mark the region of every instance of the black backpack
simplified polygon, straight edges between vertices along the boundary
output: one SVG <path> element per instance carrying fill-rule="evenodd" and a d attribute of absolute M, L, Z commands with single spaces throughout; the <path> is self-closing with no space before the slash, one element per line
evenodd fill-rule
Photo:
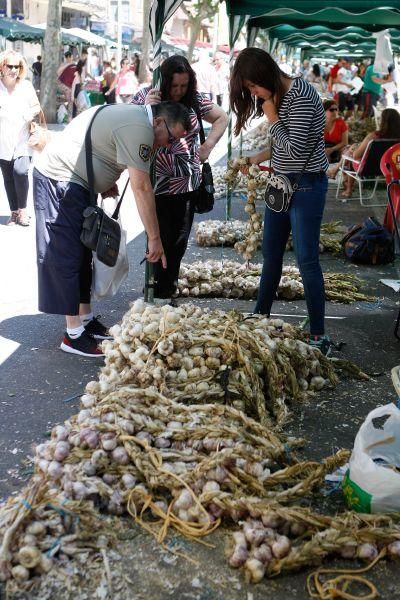
<path fill-rule="evenodd" d="M 369 217 L 361 224 L 352 226 L 342 240 L 342 244 L 345 256 L 351 261 L 355 263 L 374 265 L 386 264 L 394 261 L 395 256 L 393 235 L 373 217 Z"/>

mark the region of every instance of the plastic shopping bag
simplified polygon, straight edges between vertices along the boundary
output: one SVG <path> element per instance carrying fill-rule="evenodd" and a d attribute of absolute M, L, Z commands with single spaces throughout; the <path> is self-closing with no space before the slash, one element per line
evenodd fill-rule
<path fill-rule="evenodd" d="M 369 513 L 382 512 L 395 512 L 400 511 L 400 470 L 396 471 L 396 467 L 400 469 L 400 410 L 392 403 L 385 406 L 379 407 L 368 414 L 356 437 L 353 450 L 349 464 L 349 469 L 342 483 L 342 487 L 348 506 L 357 512 Z"/>
<path fill-rule="evenodd" d="M 127 236 L 126 231 L 122 229 L 120 218 L 118 220 L 121 227 L 121 239 L 119 248 L 119 252 L 116 264 L 112 267 L 107 266 L 97 258 L 96 252 L 93 252 L 93 266 L 92 289 L 92 294 L 94 299 L 110 298 L 116 294 L 121 285 L 127 277 L 129 272 L 129 264 L 127 250 Z M 114 200 L 115 204 L 118 201 Z"/>

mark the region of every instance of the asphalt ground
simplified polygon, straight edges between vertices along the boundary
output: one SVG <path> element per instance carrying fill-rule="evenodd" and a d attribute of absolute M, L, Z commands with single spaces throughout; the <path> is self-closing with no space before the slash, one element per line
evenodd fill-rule
<path fill-rule="evenodd" d="M 0 339 L 3 343 L 3 361 L 0 367 L 0 498 L 19 492 L 29 476 L 31 467 L 28 459 L 34 446 L 45 439 L 52 427 L 78 411 L 79 397 L 88 381 L 96 378 L 102 359 L 87 359 L 63 353 L 58 349 L 64 326 L 62 317 L 39 314 L 35 311 L 33 292 L 28 303 L 17 293 L 14 298 L 6 295 L 15 279 L 19 281 L 18 293 L 24 290 L 34 282 L 34 243 L 33 228 L 11 232 L 1 226 L 0 235 L 3 256 L 0 294 L 8 301 L 0 327 Z M 351 448 L 358 429 L 368 412 L 379 405 L 395 401 L 396 397 L 390 375 L 391 368 L 400 363 L 399 343 L 392 334 L 399 306 L 399 295 L 378 282 L 382 278 L 399 279 L 399 264 L 375 267 L 356 267 L 339 256 L 321 254 L 323 271 L 355 273 L 364 280 L 363 290 L 376 298 L 370 302 L 358 302 L 348 305 L 327 303 L 327 331 L 336 342 L 344 342 L 343 350 L 335 355 L 354 361 L 372 376 L 368 382 L 343 379 L 335 389 L 324 390 L 306 404 L 292 406 L 293 418 L 286 428 L 291 434 L 306 438 L 305 458 L 321 459 L 342 447 Z M 283 577 L 254 586 L 247 586 L 239 575 L 228 568 L 224 560 L 222 534 L 215 535 L 216 550 L 204 549 L 185 541 L 184 545 L 199 560 L 199 567 L 189 567 L 184 560 L 170 561 L 147 535 L 135 528 L 133 542 L 121 545 L 119 562 L 127 568 L 134 585 L 127 598 L 248 598 L 306 598 L 304 573 Z M 142 295 L 144 272 L 140 264 L 144 251 L 144 234 L 138 234 L 128 244 L 131 272 L 115 298 L 95 304 L 95 312 L 109 325 L 119 321 L 131 302 Z M 330 186 L 324 221 L 340 220 L 346 225 L 352 225 L 373 214 L 382 217 L 382 209 L 362 208 L 356 199 L 343 204 L 334 198 L 334 186 Z M 397 572 L 395 565 L 383 563 L 374 570 L 373 577 L 383 598 L 400 598 L 400 591 L 394 582 Z M 185 261 L 238 258 L 232 248 L 199 248 L 195 243 L 193 230 Z M 273 312 L 294 323 L 301 322 L 306 314 L 305 301 L 275 301 Z M 200 306 L 251 311 L 254 302 L 222 299 L 195 299 Z M 330 511 L 344 508 L 341 491 L 316 497 L 316 505 Z M 49 596 L 57 599 L 95 597 L 93 590 L 81 581 L 82 596 L 61 586 Z M 196 221 L 207 218 L 225 218 L 225 202 L 217 200 L 213 214 L 197 216 Z M 243 201 L 240 197 L 233 197 L 232 218 L 244 218 Z M 14 261 L 15 246 L 23 243 L 27 248 L 22 260 Z M 292 252 L 286 254 L 286 264 L 296 263 Z M 47 597 L 30 593 L 26 598 Z M 259 255 L 253 262 L 262 262 Z M 379 197 L 386 197 L 383 189 Z"/>

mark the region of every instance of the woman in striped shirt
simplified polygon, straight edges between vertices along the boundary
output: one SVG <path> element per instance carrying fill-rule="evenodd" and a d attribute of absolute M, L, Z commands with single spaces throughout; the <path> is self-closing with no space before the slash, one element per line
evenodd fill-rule
<path fill-rule="evenodd" d="M 319 236 L 327 189 L 326 171 L 328 167 L 323 138 L 325 115 L 319 95 L 310 83 L 301 78 L 293 78 L 282 72 L 270 55 L 259 48 L 246 48 L 237 57 L 230 80 L 230 105 L 237 118 L 234 134 L 239 135 L 250 119 L 264 115 L 269 123 L 272 140 L 271 148 L 252 157 L 249 161 L 255 164 L 272 158 L 273 172 L 285 174 L 293 183 L 305 167 L 297 190 L 292 197 L 290 209 L 285 213 L 276 213 L 266 208 L 264 223 L 264 233 L 262 249 L 264 262 L 255 312 L 269 315 L 281 279 L 284 252 L 291 230 L 292 232 L 294 249 L 301 274 L 310 321 L 310 344 L 329 354 L 331 343 L 324 330 L 325 299 L 324 282 L 319 260 Z"/>

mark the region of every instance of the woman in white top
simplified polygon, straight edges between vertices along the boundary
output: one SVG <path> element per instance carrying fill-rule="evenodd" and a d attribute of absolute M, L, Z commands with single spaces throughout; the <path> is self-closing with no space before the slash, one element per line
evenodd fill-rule
<path fill-rule="evenodd" d="M 27 72 L 27 65 L 21 54 L 12 50 L 6 50 L 0 54 L 0 166 L 3 176 L 5 188 L 11 212 L 7 225 L 18 225 L 29 226 L 29 219 L 26 212 L 28 189 L 28 173 L 33 150 L 28 144 L 30 132 L 30 124 L 33 119 L 40 111 L 40 105 L 35 91 L 31 83 L 25 79 Z"/>
<path fill-rule="evenodd" d="M 110 87 L 110 88 L 105 95 L 109 96 L 116 87 L 116 99 L 117 103 L 130 103 L 134 95 L 138 89 L 138 81 L 134 72 L 135 71 L 130 70 L 130 65 L 129 61 L 126 57 L 121 60 L 120 65 L 121 68 Z"/>

